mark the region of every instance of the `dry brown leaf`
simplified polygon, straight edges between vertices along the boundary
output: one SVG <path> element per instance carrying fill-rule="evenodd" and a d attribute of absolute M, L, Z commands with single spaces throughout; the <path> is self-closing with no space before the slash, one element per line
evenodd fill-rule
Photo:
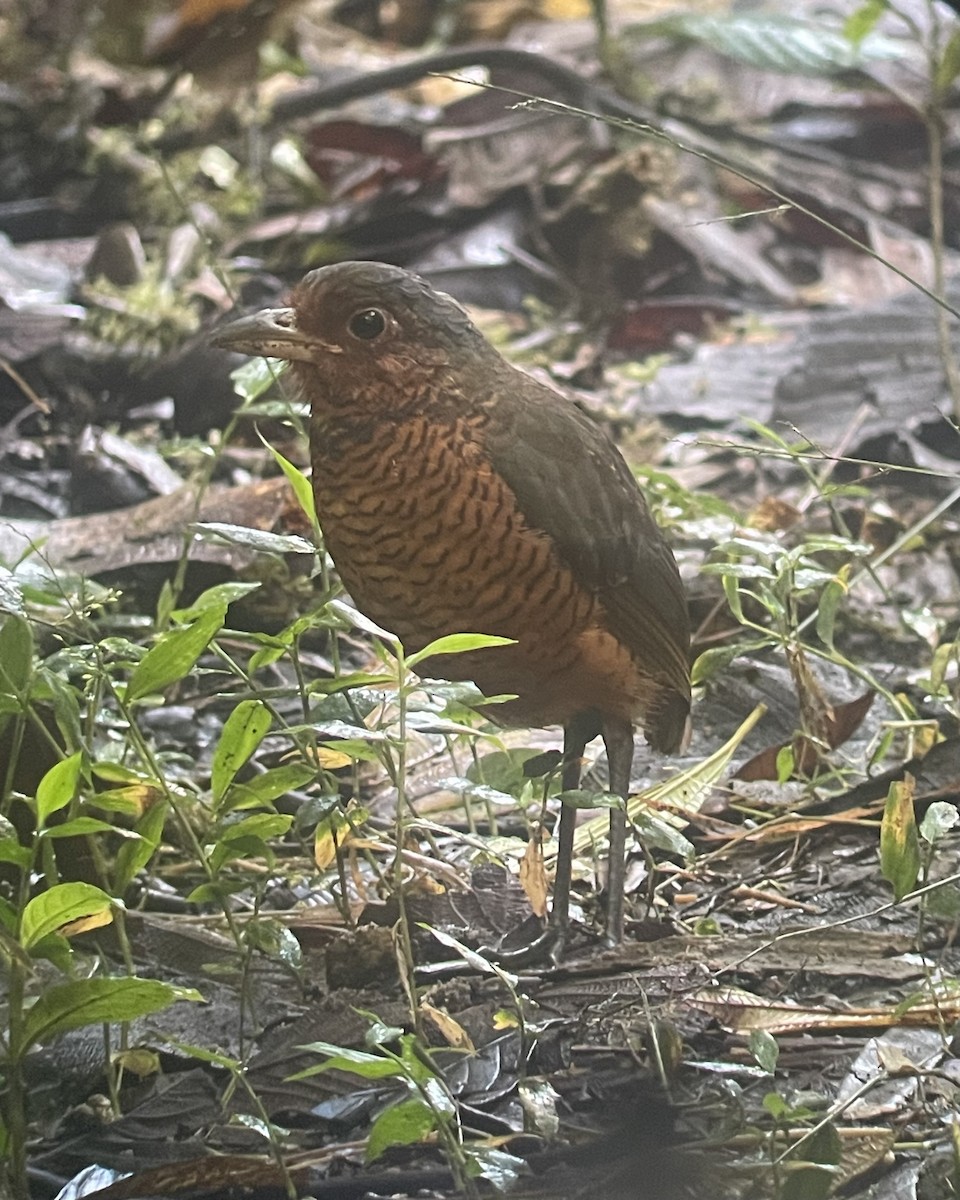
<path fill-rule="evenodd" d="M 545 916 L 547 912 L 548 886 L 540 830 L 536 829 L 529 841 L 519 867 L 519 881 L 531 905 L 533 912 L 539 917 Z"/>

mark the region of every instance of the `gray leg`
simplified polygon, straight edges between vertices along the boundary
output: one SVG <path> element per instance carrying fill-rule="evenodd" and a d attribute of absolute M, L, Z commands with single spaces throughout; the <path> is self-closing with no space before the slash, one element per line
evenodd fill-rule
<path fill-rule="evenodd" d="M 576 821 L 576 809 L 562 804 L 558 826 L 558 843 L 557 862 L 554 885 L 554 896 L 550 922 L 561 943 L 565 937 L 569 921 L 569 898 L 572 876 L 573 839 Z M 581 764 L 587 742 L 595 735 L 596 723 L 593 717 L 577 716 L 565 726 L 561 786 L 563 791 L 576 790 L 580 785 Z"/>
<path fill-rule="evenodd" d="M 624 912 L 626 815 L 622 809 L 610 809 L 607 915 L 605 942 L 613 947 L 623 940 Z M 607 753 L 611 793 L 621 796 L 625 803 L 628 797 L 634 747 L 632 723 L 618 719 L 604 718 L 602 733 Z"/>

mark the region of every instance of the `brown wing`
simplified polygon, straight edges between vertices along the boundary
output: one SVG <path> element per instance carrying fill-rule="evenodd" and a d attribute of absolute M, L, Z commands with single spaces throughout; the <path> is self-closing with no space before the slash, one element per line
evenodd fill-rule
<path fill-rule="evenodd" d="M 606 433 L 570 401 L 512 368 L 494 402 L 497 418 L 485 429 L 485 443 L 496 470 L 510 486 L 529 525 L 544 531 L 583 586 L 595 592 L 604 607 L 610 631 L 631 650 L 643 670 L 664 689 L 658 709 L 647 723 L 647 738 L 658 748 L 675 749 L 680 741 L 689 708 L 690 688 L 688 654 L 690 636 L 685 596 L 674 556 L 648 510 L 643 494 L 627 465 Z"/>

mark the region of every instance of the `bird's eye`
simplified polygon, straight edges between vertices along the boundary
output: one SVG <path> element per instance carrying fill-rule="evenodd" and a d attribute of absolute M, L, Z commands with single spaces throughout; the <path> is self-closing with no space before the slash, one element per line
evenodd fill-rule
<path fill-rule="evenodd" d="M 382 334 L 386 328 L 387 324 L 385 316 L 379 309 L 370 308 L 359 311 L 352 316 L 348 323 L 349 332 L 358 339 L 365 340 L 373 340 Z"/>

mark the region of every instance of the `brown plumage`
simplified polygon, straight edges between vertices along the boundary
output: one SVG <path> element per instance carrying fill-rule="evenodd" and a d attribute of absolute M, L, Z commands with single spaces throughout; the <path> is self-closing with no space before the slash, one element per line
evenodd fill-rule
<path fill-rule="evenodd" d="M 225 327 L 213 339 L 222 347 L 287 359 L 311 408 L 310 437 L 316 503 L 328 550 L 360 611 L 398 635 L 409 653 L 455 631 L 494 634 L 516 639 L 515 645 L 429 659 L 422 669 L 430 677 L 473 680 L 486 695 L 516 693 L 517 699 L 489 708 L 489 717 L 508 724 L 565 726 L 563 788 L 577 787 L 585 743 L 602 732 L 608 750 L 612 791 L 627 797 L 636 720 L 655 749 L 669 753 L 680 747 L 689 713 L 688 623 L 683 591 L 674 557 L 648 511 L 642 492 L 609 437 L 566 397 L 509 364 L 482 336 L 456 302 L 406 271 L 383 264 L 348 262 L 312 271 L 293 292 L 290 308 L 264 311 Z M 622 933 L 624 814 L 612 810 L 608 937 L 618 941 Z M 573 817 L 562 810 L 554 918 L 561 935 L 566 927 Z"/>

